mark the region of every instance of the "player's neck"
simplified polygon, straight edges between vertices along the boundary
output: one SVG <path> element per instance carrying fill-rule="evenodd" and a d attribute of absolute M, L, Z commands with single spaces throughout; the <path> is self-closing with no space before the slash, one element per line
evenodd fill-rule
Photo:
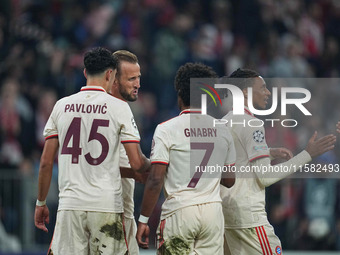
<path fill-rule="evenodd" d="M 180 107 L 180 111 L 186 110 L 191 108 L 189 107 L 191 106 L 185 106 L 181 105 Z"/>
<path fill-rule="evenodd" d="M 102 79 L 94 78 L 88 78 L 87 81 L 86 86 L 99 86 L 106 90 L 107 92 L 108 88 L 108 85 L 106 81 Z"/>

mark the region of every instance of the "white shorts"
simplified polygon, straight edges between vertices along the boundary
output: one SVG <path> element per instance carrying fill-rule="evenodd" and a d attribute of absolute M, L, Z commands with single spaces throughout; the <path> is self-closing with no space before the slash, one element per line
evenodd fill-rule
<path fill-rule="evenodd" d="M 135 220 L 135 219 L 128 218 L 124 217 L 124 223 L 126 234 L 126 238 L 128 246 L 129 252 L 132 255 L 138 255 L 139 253 L 139 248 L 136 237 L 137 230 L 137 226 Z"/>
<path fill-rule="evenodd" d="M 223 235 L 224 221 L 221 203 L 208 203 L 186 207 L 178 210 L 173 214 L 160 222 L 157 232 L 157 240 L 158 254 L 170 254 L 174 255 L 187 254 L 198 254 L 221 255 L 223 254 Z"/>
<path fill-rule="evenodd" d="M 224 255 L 250 255 L 248 254 L 257 255 L 282 255 L 282 250 L 281 243 L 278 237 L 275 235 L 273 227 L 270 225 L 260 226 L 251 228 L 235 229 L 225 229 Z"/>
<path fill-rule="evenodd" d="M 123 255 L 128 254 L 127 246 L 125 238 L 125 232 L 123 224 L 123 217 L 121 213 L 89 212 L 83 211 L 63 210 L 57 212 L 57 218 L 54 233 L 48 254 L 59 255 L 108 255 Z"/>

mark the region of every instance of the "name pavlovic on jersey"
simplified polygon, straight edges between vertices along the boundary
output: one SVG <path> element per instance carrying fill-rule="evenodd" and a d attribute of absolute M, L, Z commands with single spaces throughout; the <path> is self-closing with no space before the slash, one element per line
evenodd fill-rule
<path fill-rule="evenodd" d="M 44 135 L 46 139 L 57 137 L 59 142 L 59 150 L 58 159 L 59 205 L 58 210 L 77 210 L 122 213 L 123 209 L 121 180 L 119 166 L 119 154 L 120 142 L 139 142 L 140 138 L 130 107 L 126 102 L 112 97 L 100 86 L 85 86 L 78 93 L 61 99 L 55 105 L 44 130 Z"/>
<path fill-rule="evenodd" d="M 232 137 L 227 127 L 223 125 L 219 125 L 219 127 L 213 127 L 213 120 L 212 116 L 197 114 L 200 111 L 190 110 L 184 110 L 176 117 L 157 126 L 153 140 L 153 145 L 151 153 L 151 160 L 152 164 L 163 164 L 168 165 L 164 183 L 164 187 L 166 199 L 162 207 L 161 219 L 168 217 L 177 210 L 185 207 L 200 204 L 214 202 L 221 202 L 220 191 L 220 185 L 221 171 L 208 172 L 208 169 L 215 169 L 234 164 L 235 160 L 235 151 Z M 195 171 L 198 166 L 201 171 Z"/>

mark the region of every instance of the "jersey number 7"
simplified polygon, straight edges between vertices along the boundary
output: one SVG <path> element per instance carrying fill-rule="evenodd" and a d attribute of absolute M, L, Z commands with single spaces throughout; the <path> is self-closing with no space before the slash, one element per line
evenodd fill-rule
<path fill-rule="evenodd" d="M 200 168 L 200 170 L 205 167 L 206 167 L 212 154 L 214 147 L 214 143 L 205 143 L 193 142 L 191 143 L 190 144 L 191 150 L 204 150 L 206 151 L 200 164 L 199 170 Z M 195 188 L 197 184 L 203 173 L 204 172 L 198 171 L 196 171 L 194 175 L 190 181 L 187 187 L 191 188 Z"/>

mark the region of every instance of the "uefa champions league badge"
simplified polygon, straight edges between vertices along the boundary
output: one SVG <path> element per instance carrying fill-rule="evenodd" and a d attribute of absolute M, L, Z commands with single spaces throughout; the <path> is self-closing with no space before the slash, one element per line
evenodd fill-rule
<path fill-rule="evenodd" d="M 254 141 L 259 143 L 263 142 L 265 137 L 264 136 L 263 132 L 261 130 L 257 130 L 253 132 L 253 139 Z"/>
<path fill-rule="evenodd" d="M 134 119 L 134 117 L 132 117 L 131 120 L 131 122 L 134 128 L 137 129 L 138 129 L 136 123 Z"/>
<path fill-rule="evenodd" d="M 282 254 L 282 250 L 280 246 L 277 246 L 275 249 L 275 251 L 277 255 L 281 255 Z"/>

